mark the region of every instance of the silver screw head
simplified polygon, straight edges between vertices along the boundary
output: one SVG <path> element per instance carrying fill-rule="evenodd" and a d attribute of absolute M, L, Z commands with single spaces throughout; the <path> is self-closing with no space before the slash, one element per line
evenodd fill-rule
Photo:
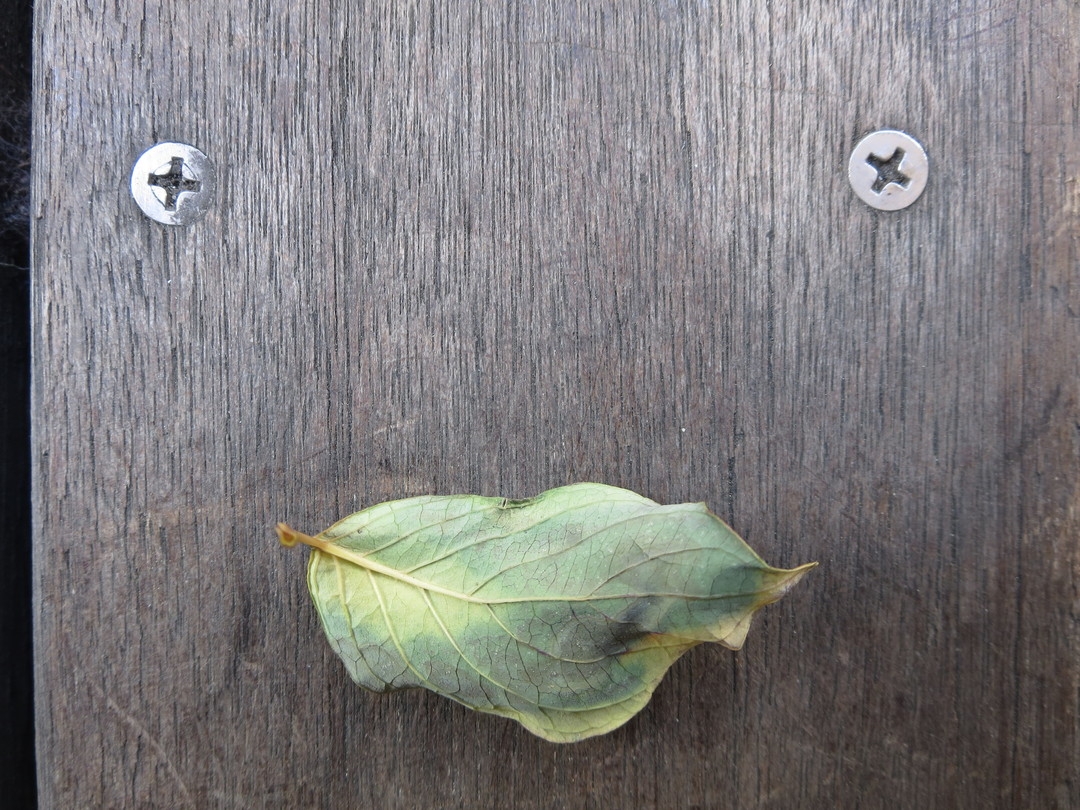
<path fill-rule="evenodd" d="M 163 224 L 182 226 L 191 224 L 202 218 L 210 208 L 216 187 L 216 171 L 208 157 L 197 148 L 183 143 L 163 142 L 150 147 L 135 161 L 130 180 L 131 194 L 143 212 L 152 219 Z"/>
<path fill-rule="evenodd" d="M 878 130 L 862 138 L 851 153 L 848 166 L 849 181 L 857 196 L 873 208 L 888 211 L 900 210 L 912 204 L 922 193 L 928 180 L 929 162 L 926 152 L 920 143 L 907 133 L 896 130 Z"/>

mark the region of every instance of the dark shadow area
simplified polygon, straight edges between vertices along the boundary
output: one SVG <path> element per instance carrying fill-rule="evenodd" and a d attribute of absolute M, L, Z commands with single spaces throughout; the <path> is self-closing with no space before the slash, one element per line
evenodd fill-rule
<path fill-rule="evenodd" d="M 4 807 L 17 810 L 36 807 L 34 735 L 31 590 L 30 429 L 29 398 L 30 362 L 29 241 L 30 115 L 31 79 L 32 8 L 30 0 L 0 0 L 0 105 L 0 380 L 0 520 L 5 529 L 0 546 L 0 693 L 0 796 Z"/>

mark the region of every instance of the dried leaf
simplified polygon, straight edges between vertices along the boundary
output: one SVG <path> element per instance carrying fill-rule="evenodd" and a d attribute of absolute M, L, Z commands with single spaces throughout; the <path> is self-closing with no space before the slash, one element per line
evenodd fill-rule
<path fill-rule="evenodd" d="M 579 484 L 551 490 L 526 501 L 474 496 L 426 496 L 384 503 L 359 511 L 312 538 L 280 524 L 277 531 L 284 545 L 309 544 L 308 585 L 327 637 L 356 682 L 376 692 L 423 686 L 475 709 L 516 719 L 536 735 L 555 742 L 572 742 L 613 730 L 641 711 L 672 662 L 700 642 L 718 642 L 734 650 L 742 646 L 754 611 L 777 600 L 816 563 L 785 571 L 767 566 L 733 531 L 701 503 L 664 506 L 629 491 L 600 484 Z"/>

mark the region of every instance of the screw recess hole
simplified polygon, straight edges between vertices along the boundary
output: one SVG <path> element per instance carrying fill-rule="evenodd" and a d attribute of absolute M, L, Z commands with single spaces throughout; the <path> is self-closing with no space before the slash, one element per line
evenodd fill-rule
<path fill-rule="evenodd" d="M 900 170 L 900 166 L 905 156 L 905 152 L 902 148 L 898 148 L 886 159 L 872 153 L 866 158 L 866 162 L 876 170 L 877 176 L 871 188 L 876 193 L 881 193 L 889 183 L 893 183 L 905 188 L 909 185 L 911 179 Z"/>
<path fill-rule="evenodd" d="M 148 183 L 151 187 L 162 190 L 160 194 L 156 194 L 167 211 L 175 211 L 181 193 L 198 193 L 201 189 L 202 185 L 196 178 L 190 168 L 185 165 L 184 158 L 179 156 L 173 156 L 167 165 L 148 175 Z"/>

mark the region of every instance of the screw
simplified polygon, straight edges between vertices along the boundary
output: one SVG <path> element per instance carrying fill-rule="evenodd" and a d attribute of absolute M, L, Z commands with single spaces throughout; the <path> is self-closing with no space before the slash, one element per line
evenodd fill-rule
<path fill-rule="evenodd" d="M 156 144 L 144 152 L 135 162 L 130 179 L 131 194 L 144 213 L 153 220 L 168 225 L 189 225 L 202 218 L 210 207 L 215 189 L 216 173 L 213 165 L 201 150 L 186 144 L 166 142 Z"/>
<path fill-rule="evenodd" d="M 927 183 L 929 164 L 927 155 L 921 144 L 908 134 L 898 130 L 879 130 L 866 136 L 858 142 L 851 154 L 848 166 L 849 181 L 857 196 L 873 208 L 889 211 L 900 210 L 912 204 L 922 193 Z"/>

